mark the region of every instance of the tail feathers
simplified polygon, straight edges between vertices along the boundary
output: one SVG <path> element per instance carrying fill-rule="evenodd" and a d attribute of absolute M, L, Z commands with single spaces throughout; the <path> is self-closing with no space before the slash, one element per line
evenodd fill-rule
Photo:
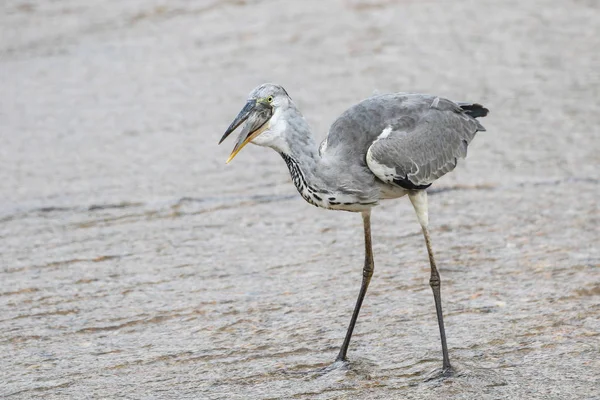
<path fill-rule="evenodd" d="M 474 118 L 483 117 L 487 116 L 489 112 L 489 110 L 481 105 L 476 103 L 458 103 L 458 104 L 465 113 L 470 116 Z"/>

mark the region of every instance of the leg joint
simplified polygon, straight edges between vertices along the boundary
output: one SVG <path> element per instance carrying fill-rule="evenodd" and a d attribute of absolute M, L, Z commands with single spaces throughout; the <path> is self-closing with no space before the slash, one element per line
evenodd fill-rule
<path fill-rule="evenodd" d="M 429 283 L 432 288 L 439 288 L 441 285 L 441 280 L 439 274 L 433 274 L 433 272 L 430 278 Z"/>

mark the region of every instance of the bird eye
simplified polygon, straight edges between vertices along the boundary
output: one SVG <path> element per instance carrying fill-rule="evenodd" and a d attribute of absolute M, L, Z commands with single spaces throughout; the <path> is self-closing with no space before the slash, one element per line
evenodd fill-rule
<path fill-rule="evenodd" d="M 271 103 L 273 102 L 273 96 L 268 96 L 267 99 L 268 102 Z"/>

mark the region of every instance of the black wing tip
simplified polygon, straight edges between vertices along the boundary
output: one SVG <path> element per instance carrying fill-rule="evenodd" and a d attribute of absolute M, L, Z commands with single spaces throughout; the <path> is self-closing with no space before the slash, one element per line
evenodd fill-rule
<path fill-rule="evenodd" d="M 422 185 L 417 185 L 412 182 L 407 178 L 403 178 L 397 177 L 393 179 L 393 183 L 405 189 L 412 190 L 423 190 L 431 186 L 431 182 L 430 184 Z"/>
<path fill-rule="evenodd" d="M 474 118 L 483 117 L 487 116 L 490 110 L 481 105 L 477 103 L 462 103 L 460 104 L 459 104 L 462 110 L 468 115 Z"/>

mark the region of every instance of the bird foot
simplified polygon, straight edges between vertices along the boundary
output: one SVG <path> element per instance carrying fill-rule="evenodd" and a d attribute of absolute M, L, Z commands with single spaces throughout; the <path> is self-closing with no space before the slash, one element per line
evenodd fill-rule
<path fill-rule="evenodd" d="M 320 374 L 318 375 L 323 375 L 336 371 L 343 371 L 348 370 L 350 369 L 350 365 L 348 361 L 346 360 L 337 360 L 331 364 L 313 371 L 315 373 Z"/>
<path fill-rule="evenodd" d="M 455 371 L 453 367 L 451 366 L 447 366 L 439 369 L 436 369 L 429 373 L 425 381 L 428 382 L 442 380 L 448 378 L 449 378 L 455 375 Z"/>
<path fill-rule="evenodd" d="M 349 369 L 349 362 L 346 360 L 337 360 L 331 364 L 320 367 L 308 369 L 296 370 L 297 371 L 292 370 L 280 369 L 278 372 L 288 375 L 296 375 L 309 376 L 311 375 L 316 376 L 320 376 L 335 371 L 341 371 Z"/>
<path fill-rule="evenodd" d="M 328 372 L 335 370 L 345 370 L 349 369 L 350 365 L 349 361 L 346 359 L 336 359 L 336 361 L 327 367 L 325 368 L 327 373 Z"/>

